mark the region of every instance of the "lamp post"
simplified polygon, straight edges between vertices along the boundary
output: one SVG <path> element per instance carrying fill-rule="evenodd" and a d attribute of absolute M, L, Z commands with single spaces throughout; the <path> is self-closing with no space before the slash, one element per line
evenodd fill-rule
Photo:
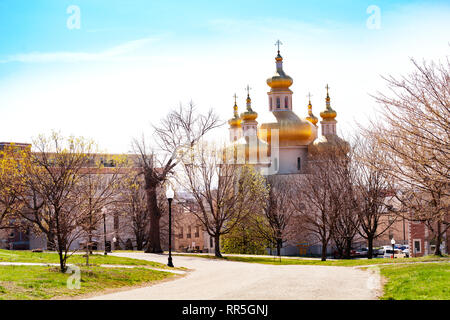
<path fill-rule="evenodd" d="M 393 238 L 391 239 L 392 249 L 392 257 L 394 260 L 395 256 L 395 239 Z"/>
<path fill-rule="evenodd" d="M 171 204 L 174 197 L 174 193 L 173 189 L 169 186 L 169 187 L 166 191 L 166 196 L 168 201 L 169 207 L 169 249 L 168 266 L 170 267 L 174 267 L 173 262 L 172 264 L 171 247 L 171 237 L 172 233 L 171 228 Z"/>
<path fill-rule="evenodd" d="M 107 210 L 104 206 L 101 211 L 102 211 L 104 224 L 104 255 L 107 255 L 107 251 L 106 234 L 106 214 Z"/>

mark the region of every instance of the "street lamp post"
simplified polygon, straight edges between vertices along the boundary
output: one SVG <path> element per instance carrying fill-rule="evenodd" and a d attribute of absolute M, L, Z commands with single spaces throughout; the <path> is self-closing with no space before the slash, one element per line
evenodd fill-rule
<path fill-rule="evenodd" d="M 393 238 L 391 239 L 392 249 L 392 257 L 394 260 L 395 256 L 395 239 Z"/>
<path fill-rule="evenodd" d="M 174 192 L 170 185 L 166 192 L 166 196 L 168 200 L 169 208 L 169 249 L 168 266 L 170 267 L 174 267 L 173 262 L 172 264 L 171 247 L 171 237 L 172 233 L 171 226 L 171 204 L 174 197 Z"/>
<path fill-rule="evenodd" d="M 102 210 L 104 225 L 104 255 L 107 255 L 107 250 L 106 233 L 106 214 L 107 210 L 104 206 L 102 209 Z"/>

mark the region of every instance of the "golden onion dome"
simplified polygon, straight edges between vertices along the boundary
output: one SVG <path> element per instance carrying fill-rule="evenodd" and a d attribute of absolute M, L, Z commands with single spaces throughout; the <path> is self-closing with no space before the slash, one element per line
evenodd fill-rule
<path fill-rule="evenodd" d="M 234 97 L 235 99 L 235 103 L 233 107 L 234 112 L 234 116 L 228 122 L 231 128 L 232 127 L 241 127 L 241 125 L 242 119 L 239 117 L 238 112 L 238 108 L 236 100 L 237 97 L 235 93 Z"/>
<path fill-rule="evenodd" d="M 290 76 L 286 75 L 283 69 L 282 63 L 283 59 L 278 50 L 278 54 L 275 59 L 276 61 L 276 70 L 275 75 L 270 78 L 267 79 L 267 84 L 272 88 L 288 88 L 293 84 L 293 80 Z"/>
<path fill-rule="evenodd" d="M 334 120 L 334 119 L 337 115 L 336 111 L 333 110 L 330 105 L 330 98 L 328 92 L 329 86 L 328 88 L 328 84 L 326 87 L 327 91 L 326 104 L 326 109 L 320 113 L 320 115 L 323 119 L 324 120 Z"/>
<path fill-rule="evenodd" d="M 272 130 L 277 129 L 279 136 L 279 147 L 288 146 L 299 146 L 308 145 L 313 142 L 317 135 L 317 127 L 310 122 L 302 120 L 292 111 L 287 110 L 285 111 L 278 111 L 273 113 L 277 119 L 277 123 L 268 123 L 262 124 L 259 133 L 260 138 L 270 144 L 271 140 Z"/>
<path fill-rule="evenodd" d="M 258 115 L 255 111 L 252 110 L 251 105 L 251 100 L 249 95 L 248 95 L 246 100 L 247 106 L 247 111 L 241 114 L 240 116 L 243 121 L 255 121 Z"/>
<path fill-rule="evenodd" d="M 312 112 L 312 106 L 311 101 L 309 101 L 308 108 L 308 116 L 306 117 L 306 121 L 307 120 L 316 126 L 318 121 L 318 118 L 314 116 L 314 114 Z"/>

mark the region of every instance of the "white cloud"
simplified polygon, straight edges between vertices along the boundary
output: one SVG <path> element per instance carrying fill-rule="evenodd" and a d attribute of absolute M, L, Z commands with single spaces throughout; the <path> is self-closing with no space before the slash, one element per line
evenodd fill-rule
<path fill-rule="evenodd" d="M 21 53 L 12 55 L 5 59 L 0 61 L 0 63 L 16 62 L 29 63 L 41 63 L 64 62 L 68 63 L 75 62 L 102 61 L 109 61 L 115 58 L 122 57 L 135 52 L 139 49 L 143 48 L 149 44 L 155 42 L 159 39 L 155 37 L 149 37 L 126 42 L 108 49 L 96 53 L 80 52 L 41 52 Z"/>

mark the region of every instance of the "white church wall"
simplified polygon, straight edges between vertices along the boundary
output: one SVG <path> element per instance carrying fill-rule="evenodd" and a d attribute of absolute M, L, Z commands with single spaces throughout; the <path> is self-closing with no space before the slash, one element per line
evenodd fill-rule
<path fill-rule="evenodd" d="M 278 174 L 284 174 L 299 173 L 303 172 L 306 166 L 307 158 L 307 146 L 296 146 L 292 147 L 279 147 L 279 160 L 278 158 L 279 167 Z M 300 170 L 298 170 L 298 158 L 300 158 Z"/>

